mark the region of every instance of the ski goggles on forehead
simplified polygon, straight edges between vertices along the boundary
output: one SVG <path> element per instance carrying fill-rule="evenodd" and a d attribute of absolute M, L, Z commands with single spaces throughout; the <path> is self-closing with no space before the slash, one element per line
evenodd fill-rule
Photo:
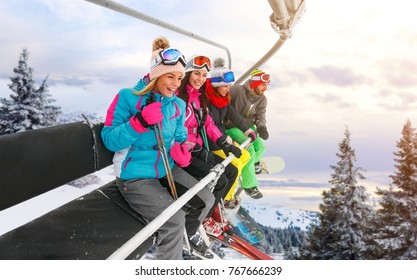
<path fill-rule="evenodd" d="M 209 58 L 204 56 L 199 56 L 195 57 L 190 61 L 187 64 L 187 66 L 200 69 L 204 67 L 205 67 L 208 73 L 211 69 L 211 62 Z"/>
<path fill-rule="evenodd" d="M 229 83 L 234 82 L 235 78 L 234 77 L 234 73 L 231 71 L 226 73 L 221 77 L 212 77 L 211 80 L 212 84 L 213 82 L 216 83 L 222 82 Z"/>
<path fill-rule="evenodd" d="M 252 76 L 251 80 L 254 81 L 261 81 L 265 83 L 269 83 L 270 81 L 270 75 L 268 74 L 261 74 L 263 75 L 256 76 Z"/>
<path fill-rule="evenodd" d="M 151 69 L 162 63 L 164 65 L 176 65 L 179 61 L 185 68 L 186 62 L 185 58 L 179 50 L 171 48 L 167 48 L 169 49 L 162 50 L 159 54 L 155 59 L 151 61 L 150 69 L 151 67 Z"/>

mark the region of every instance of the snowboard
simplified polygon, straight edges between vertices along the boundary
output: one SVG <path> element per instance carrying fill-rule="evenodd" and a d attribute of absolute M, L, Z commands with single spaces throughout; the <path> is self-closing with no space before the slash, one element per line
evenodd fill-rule
<path fill-rule="evenodd" d="M 229 205 L 229 208 L 225 208 L 225 212 L 227 219 L 229 223 L 233 228 L 236 234 L 251 244 L 254 244 L 259 242 L 265 238 L 264 231 L 243 207 L 241 207 L 239 197 L 243 189 L 239 186 L 235 194 L 235 198 L 236 204 Z M 272 174 L 280 172 L 285 169 L 285 162 L 282 157 L 274 156 L 269 157 L 263 157 L 260 162 L 262 170 L 261 174 Z M 240 179 L 239 184 L 240 186 Z"/>
<path fill-rule="evenodd" d="M 268 157 L 263 157 L 260 161 L 260 166 L 262 170 L 260 174 L 274 174 L 283 171 L 285 168 L 285 162 L 283 158 L 278 156 L 272 156 Z"/>
<path fill-rule="evenodd" d="M 226 208 L 225 211 L 227 219 L 229 223 L 232 227 L 236 235 L 242 238 L 251 244 L 254 244 L 259 242 L 265 238 L 265 235 L 263 230 L 250 215 L 244 208 L 239 206 L 233 209 Z"/>

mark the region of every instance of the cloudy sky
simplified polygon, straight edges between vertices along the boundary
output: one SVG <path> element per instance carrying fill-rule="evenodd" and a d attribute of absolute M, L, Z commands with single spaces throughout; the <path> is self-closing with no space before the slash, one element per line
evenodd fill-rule
<path fill-rule="evenodd" d="M 413 125 L 417 125 L 417 21 L 408 1 L 306 0 L 307 11 L 295 29 L 292 37 L 262 68 L 272 74 L 272 81 L 266 94 L 268 98 L 267 122 L 270 135 L 267 145 L 267 156 L 282 156 L 286 162 L 286 170 L 272 177 L 290 183 L 292 189 L 295 182 L 302 182 L 303 189 L 297 188 L 299 195 L 295 202 L 314 200 L 329 180 L 330 166 L 337 162 L 338 143 L 343 139 L 345 127 L 351 131 L 351 143 L 357 154 L 357 165 L 367 170 L 364 184 L 372 190 L 376 186 L 386 186 L 394 169 L 393 155 L 405 121 L 409 118 Z M 83 0 L 18 0 L 10 1 L 0 0 L 0 97 L 6 97 L 11 93 L 7 86 L 22 49 L 26 47 L 30 51 L 29 65 L 35 69 L 34 78 L 39 83 L 48 74 L 50 92 L 65 112 L 88 111 L 103 116 L 114 95 L 120 88 L 133 86 L 148 70 L 152 42 L 155 37 L 163 35 L 169 38 L 172 46 L 178 48 L 188 57 L 196 53 L 206 54 L 213 58 L 219 56 L 226 57 L 226 51 L 101 7 Z M 232 56 L 232 68 L 237 77 L 241 75 L 269 50 L 278 39 L 278 34 L 270 27 L 269 16 L 272 11 L 267 1 L 251 1 L 247 0 L 225 1 L 220 0 L 202 1 L 178 0 L 171 1 L 137 0 L 120 0 L 119 3 L 217 42 L 229 48 Z"/>

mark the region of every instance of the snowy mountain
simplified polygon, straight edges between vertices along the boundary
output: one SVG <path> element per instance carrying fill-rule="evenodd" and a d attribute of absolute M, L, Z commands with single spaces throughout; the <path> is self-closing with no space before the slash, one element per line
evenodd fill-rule
<path fill-rule="evenodd" d="M 244 200 L 242 203 L 242 205 L 256 222 L 264 226 L 269 226 L 273 228 L 298 228 L 304 231 L 308 228 L 311 223 L 317 223 L 318 221 L 317 212 L 298 209 L 292 209 L 280 206 L 264 204 L 262 204 L 262 201 Z"/>

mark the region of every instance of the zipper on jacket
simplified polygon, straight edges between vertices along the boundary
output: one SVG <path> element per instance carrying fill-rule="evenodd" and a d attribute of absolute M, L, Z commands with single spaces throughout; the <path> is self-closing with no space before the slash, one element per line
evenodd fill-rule
<path fill-rule="evenodd" d="M 154 165 L 155 173 L 155 178 L 158 179 L 159 177 L 158 163 L 159 163 L 161 156 L 161 151 L 158 150 L 158 155 Z"/>
<path fill-rule="evenodd" d="M 135 148 L 133 147 L 132 146 L 129 150 L 128 155 L 129 153 L 129 156 L 125 162 L 123 166 L 124 168 L 125 169 L 126 169 L 128 164 L 130 161 L 132 157 L 132 153 L 134 152 Z"/>

